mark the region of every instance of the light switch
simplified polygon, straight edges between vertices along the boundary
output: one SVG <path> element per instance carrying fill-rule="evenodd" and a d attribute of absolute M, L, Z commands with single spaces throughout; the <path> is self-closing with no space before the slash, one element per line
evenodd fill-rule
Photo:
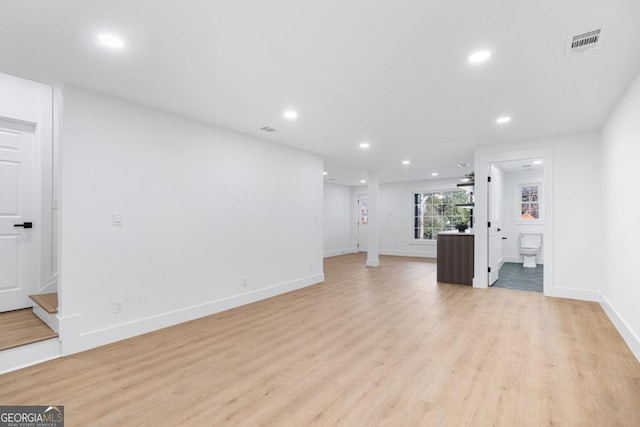
<path fill-rule="evenodd" d="M 113 212 L 112 221 L 112 225 L 115 226 L 122 226 L 123 224 L 123 216 L 121 212 Z"/>

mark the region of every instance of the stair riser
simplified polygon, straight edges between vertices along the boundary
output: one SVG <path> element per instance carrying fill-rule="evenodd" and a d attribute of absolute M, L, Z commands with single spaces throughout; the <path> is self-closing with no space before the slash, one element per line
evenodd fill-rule
<path fill-rule="evenodd" d="M 53 338 L 47 340 L 10 349 L 0 351 L 0 374 L 9 372 L 57 358 L 61 357 L 61 345 L 58 338 Z"/>
<path fill-rule="evenodd" d="M 42 308 L 36 304 L 33 308 L 33 313 L 44 322 L 53 330 L 57 333 L 59 332 L 59 319 L 56 314 L 51 314 L 46 311 Z"/>

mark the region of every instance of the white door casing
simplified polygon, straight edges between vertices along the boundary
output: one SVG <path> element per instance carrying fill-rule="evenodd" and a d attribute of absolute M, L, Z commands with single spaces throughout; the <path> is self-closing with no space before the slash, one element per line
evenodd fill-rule
<path fill-rule="evenodd" d="M 33 229 L 18 226 L 35 220 L 35 190 L 36 174 L 35 125 L 5 117 L 0 119 L 0 312 L 33 306 L 27 295 L 34 293 L 36 280 L 35 235 Z"/>
<path fill-rule="evenodd" d="M 359 194 L 357 198 L 358 207 L 357 238 L 357 246 L 358 252 L 367 252 L 368 248 L 368 194 Z"/>

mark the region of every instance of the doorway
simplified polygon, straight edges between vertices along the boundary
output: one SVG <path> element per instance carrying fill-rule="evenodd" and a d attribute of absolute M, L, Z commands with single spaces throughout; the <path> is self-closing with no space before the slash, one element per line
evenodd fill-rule
<path fill-rule="evenodd" d="M 544 293 L 544 221 L 545 217 L 544 194 L 544 160 L 539 157 L 493 163 L 489 165 L 488 208 L 488 242 L 489 286 L 526 291 Z"/>
<path fill-rule="evenodd" d="M 28 296 L 35 293 L 36 264 L 35 259 L 35 234 L 32 227 L 35 216 L 35 183 L 36 179 L 35 144 L 35 124 L 21 121 L 13 117 L 1 117 L 0 122 L 0 312 L 15 310 L 33 306 Z"/>
<path fill-rule="evenodd" d="M 358 194 L 357 197 L 358 214 L 357 227 L 357 248 L 358 252 L 367 252 L 368 248 L 368 194 Z"/>
<path fill-rule="evenodd" d="M 43 84 L 0 73 L 0 91 L 2 98 L 0 105 L 0 318 L 1 333 L 0 348 L 4 358 L 3 370 L 10 370 L 40 361 L 60 356 L 60 340 L 55 338 L 59 329 L 58 298 L 58 237 L 59 170 L 56 163 L 59 146 L 54 126 L 54 111 L 61 111 L 62 101 L 60 90 Z M 50 304 L 35 303 L 32 298 L 50 302 L 55 295 L 55 311 L 51 311 Z M 61 115 L 55 114 L 55 129 L 59 129 Z"/>

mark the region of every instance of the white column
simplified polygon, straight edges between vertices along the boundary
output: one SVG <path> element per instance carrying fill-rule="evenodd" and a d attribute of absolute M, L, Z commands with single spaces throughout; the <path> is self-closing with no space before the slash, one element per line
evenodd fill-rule
<path fill-rule="evenodd" d="M 368 192 L 368 229 L 369 227 L 367 247 L 368 248 L 366 265 L 370 267 L 377 267 L 380 265 L 379 256 L 380 224 L 380 212 L 379 173 L 375 172 L 369 171 L 367 176 Z"/>

